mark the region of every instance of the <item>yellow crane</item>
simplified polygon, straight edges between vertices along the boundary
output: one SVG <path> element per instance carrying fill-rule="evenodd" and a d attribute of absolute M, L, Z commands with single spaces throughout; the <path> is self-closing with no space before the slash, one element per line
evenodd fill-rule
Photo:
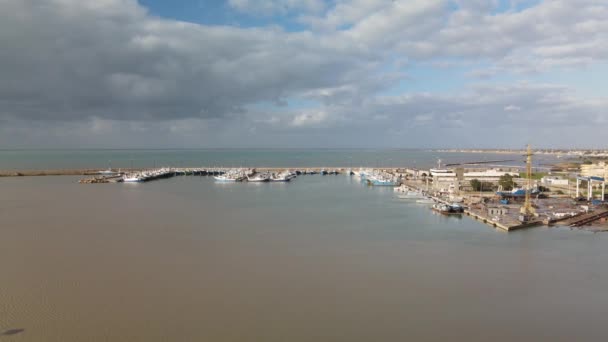
<path fill-rule="evenodd" d="M 535 214 L 535 210 L 532 206 L 531 202 L 532 182 L 532 157 L 533 153 L 530 145 L 527 146 L 526 161 L 526 171 L 527 183 L 525 191 L 525 200 L 524 204 L 520 209 L 521 214 L 520 219 L 522 221 L 527 221 Z"/>

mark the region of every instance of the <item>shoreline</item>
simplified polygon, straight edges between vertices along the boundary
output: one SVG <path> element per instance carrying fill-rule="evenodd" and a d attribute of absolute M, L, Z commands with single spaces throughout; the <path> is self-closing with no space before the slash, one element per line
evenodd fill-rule
<path fill-rule="evenodd" d="M 578 157 L 601 158 L 608 158 L 608 151 L 602 150 L 571 150 L 549 149 L 544 150 L 542 149 L 536 149 L 534 152 L 535 155 L 555 155 L 567 157 Z M 518 150 L 512 149 L 435 149 L 431 152 L 446 153 L 459 153 L 482 154 L 523 154 L 527 153 L 525 149 Z"/>

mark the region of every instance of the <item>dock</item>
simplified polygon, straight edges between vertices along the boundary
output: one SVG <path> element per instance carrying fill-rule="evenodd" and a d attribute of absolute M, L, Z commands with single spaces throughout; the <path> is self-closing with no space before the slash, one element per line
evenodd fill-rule
<path fill-rule="evenodd" d="M 608 217 L 608 209 L 602 209 L 587 213 L 571 218 L 567 220 L 563 221 L 565 225 L 569 225 L 571 227 L 578 227 L 582 226 L 587 225 L 600 219 Z"/>
<path fill-rule="evenodd" d="M 534 220 L 527 222 L 523 223 L 515 221 L 507 223 L 498 221 L 495 221 L 488 217 L 480 214 L 472 210 L 466 209 L 464 212 L 466 215 L 491 226 L 495 228 L 498 228 L 505 231 L 510 231 L 542 225 L 543 222 L 540 220 Z"/>
<path fill-rule="evenodd" d="M 467 205 L 463 213 L 464 215 L 488 225 L 494 228 L 497 228 L 504 231 L 510 231 L 542 225 L 543 221 L 539 219 L 536 219 L 523 223 L 515 219 L 508 217 L 501 217 L 500 220 L 494 220 L 479 209 L 475 208 L 475 205 Z M 454 202 L 437 195 L 432 195 L 422 187 L 422 184 L 417 184 L 414 182 L 405 182 L 403 186 L 412 191 L 420 192 L 425 194 L 436 202 L 449 205 Z M 466 195 L 462 197 L 467 197 Z"/>

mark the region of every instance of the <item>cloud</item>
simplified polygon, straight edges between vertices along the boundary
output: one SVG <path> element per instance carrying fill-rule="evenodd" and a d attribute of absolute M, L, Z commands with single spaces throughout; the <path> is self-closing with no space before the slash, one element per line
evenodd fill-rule
<path fill-rule="evenodd" d="M 199 147 L 228 147 L 247 146 L 276 147 L 278 143 L 283 147 L 309 146 L 314 147 L 340 146 L 349 147 L 415 147 L 422 148 L 451 146 L 458 147 L 520 147 L 526 143 L 542 146 L 567 147 L 575 140 L 578 146 L 596 146 L 600 132 L 596 128 L 608 123 L 608 99 L 576 96 L 574 91 L 567 87 L 548 84 L 521 83 L 509 85 L 480 84 L 452 94 L 412 93 L 371 98 L 360 105 L 346 104 L 329 104 L 321 109 L 292 110 L 285 108 L 271 112 L 250 110 L 243 116 L 220 119 L 180 119 L 157 121 L 98 119 L 54 122 L 11 120 L 0 125 L 0 145 L 9 146 L 27 136 L 27 141 L 19 146 L 91 147 Z M 510 106 L 517 107 L 521 110 L 504 110 Z"/>
<path fill-rule="evenodd" d="M 271 15 L 284 15 L 296 11 L 302 11 L 308 13 L 316 13 L 320 12 L 325 8 L 325 4 L 323 0 L 228 0 L 229 6 L 238 11 L 249 14 L 270 16 Z"/>
<path fill-rule="evenodd" d="M 499 136 L 507 129 L 529 135 L 528 128 L 516 130 L 517 126 L 536 127 L 541 124 L 572 135 L 578 130 L 567 128 L 569 124 L 591 127 L 606 122 L 606 98 L 588 98 L 568 86 L 519 82 L 496 84 L 492 80 L 506 74 L 545 73 L 553 69 L 578 68 L 608 61 L 608 4 L 592 0 L 512 1 L 508 11 L 498 12 L 498 1 L 410 0 L 352 0 L 318 1 L 230 0 L 229 6 L 243 15 L 284 16 L 306 26 L 294 33 L 276 24 L 249 28 L 221 25 L 206 25 L 160 18 L 133 0 L 6 0 L 0 2 L 0 133 L 0 144 L 18 143 L 72 145 L 85 141 L 92 145 L 186 145 L 274 144 L 281 140 L 295 144 L 326 143 L 325 133 L 341 143 L 388 145 L 420 144 L 436 134 L 441 144 L 482 129 L 488 138 Z M 439 70 L 438 84 L 450 68 L 466 68 L 465 74 L 483 79 L 484 84 L 462 83 L 451 94 L 407 90 L 417 81 L 415 69 L 421 65 Z M 270 104 L 262 111 L 261 104 Z"/>
<path fill-rule="evenodd" d="M 309 33 L 288 33 L 276 28 L 254 28 L 246 29 L 224 26 L 206 26 L 164 19 L 149 15 L 136 1 L 109 0 L 90 2 L 71 0 L 52 0 L 41 2 L 31 0 L 0 2 L 0 43 L 4 51 L 0 55 L 0 69 L 6 82 L 0 83 L 0 115 L 28 119 L 70 120 L 93 117 L 112 119 L 138 119 L 215 118 L 243 112 L 246 105 L 261 101 L 278 101 L 301 92 L 352 82 L 353 74 L 370 61 L 348 56 L 353 51 L 348 47 L 338 47 Z"/>
<path fill-rule="evenodd" d="M 308 111 L 297 115 L 291 120 L 291 125 L 296 127 L 309 126 L 318 125 L 322 123 L 328 119 L 328 115 L 325 111 L 321 110 L 316 110 L 314 111 Z"/>
<path fill-rule="evenodd" d="M 520 111 L 521 109 L 521 107 L 513 105 L 509 105 L 504 107 L 504 111 Z"/>

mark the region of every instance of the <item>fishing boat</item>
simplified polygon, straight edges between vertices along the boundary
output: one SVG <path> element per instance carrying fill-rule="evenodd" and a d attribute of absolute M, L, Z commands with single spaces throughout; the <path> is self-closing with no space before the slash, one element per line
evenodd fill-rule
<path fill-rule="evenodd" d="M 407 191 L 403 195 L 399 195 L 398 194 L 399 198 L 408 199 L 422 199 L 427 198 L 421 192 L 415 191 Z"/>
<path fill-rule="evenodd" d="M 440 213 L 444 215 L 460 215 L 464 212 L 464 208 L 461 206 L 457 204 L 451 204 L 453 205 L 439 203 L 432 206 L 432 210 L 433 210 Z"/>
<path fill-rule="evenodd" d="M 387 179 L 376 178 L 372 179 L 368 179 L 367 181 L 369 185 L 378 186 L 395 186 L 399 185 L 398 181 L 391 179 Z"/>
<path fill-rule="evenodd" d="M 230 170 L 225 173 L 220 175 L 214 176 L 214 179 L 218 182 L 238 182 L 242 181 L 246 179 L 246 175 L 243 171 L 232 169 L 234 170 Z"/>
<path fill-rule="evenodd" d="M 292 179 L 296 178 L 296 174 L 290 170 L 286 170 L 278 174 L 274 173 L 270 176 L 270 181 L 273 182 L 288 182 Z"/>
<path fill-rule="evenodd" d="M 247 181 L 250 182 L 266 182 L 270 180 L 270 175 L 266 173 L 256 173 L 258 174 L 248 175 L 247 177 Z"/>
<path fill-rule="evenodd" d="M 123 182 L 128 183 L 143 182 L 144 180 L 144 178 L 139 175 L 128 175 L 130 176 L 126 176 L 123 178 Z"/>
<path fill-rule="evenodd" d="M 366 179 L 368 185 L 379 186 L 391 186 L 395 187 L 401 184 L 400 178 L 387 173 L 375 173 L 377 174 L 368 175 Z"/>
<path fill-rule="evenodd" d="M 293 178 L 288 175 L 289 174 L 282 173 L 278 173 L 280 174 L 272 174 L 270 178 L 270 181 L 273 182 L 288 182 Z"/>
<path fill-rule="evenodd" d="M 424 199 L 420 199 L 416 200 L 416 203 L 423 204 L 433 204 L 436 202 L 431 198 L 422 198 Z"/>
<path fill-rule="evenodd" d="M 237 182 L 242 181 L 242 179 L 231 175 L 217 175 L 219 176 L 214 176 L 214 179 L 219 182 Z"/>
<path fill-rule="evenodd" d="M 99 171 L 98 173 L 102 175 L 116 175 L 120 173 L 115 171 L 114 171 L 110 168 L 106 169 L 108 170 Z"/>

